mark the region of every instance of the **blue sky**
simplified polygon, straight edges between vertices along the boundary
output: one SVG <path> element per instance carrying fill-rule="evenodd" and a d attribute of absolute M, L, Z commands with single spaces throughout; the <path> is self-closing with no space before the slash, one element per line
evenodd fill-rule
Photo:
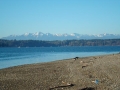
<path fill-rule="evenodd" d="M 15 34 L 23 34 L 27 32 L 33 33 L 37 32 L 50 33 L 56 34 L 54 33 L 59 33 L 61 34 L 66 33 L 71 34 L 69 33 L 89 34 L 100 34 L 105 33 L 116 34 L 120 34 L 120 0 L 0 0 L 0 37 L 2 37 Z"/>

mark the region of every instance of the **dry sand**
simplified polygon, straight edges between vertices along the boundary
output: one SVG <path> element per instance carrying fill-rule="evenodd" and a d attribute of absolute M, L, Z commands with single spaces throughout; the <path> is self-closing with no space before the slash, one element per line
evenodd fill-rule
<path fill-rule="evenodd" d="M 52 62 L 35 64 L 28 65 L 24 65 L 12 67 L 0 70 L 0 90 L 120 90 L 120 54 L 114 54 L 110 55 L 105 55 L 101 56 L 89 57 L 79 58 L 75 60 L 71 59 L 65 60 L 56 61 Z M 99 81 L 98 84 L 97 84 L 93 81 L 97 80 Z"/>

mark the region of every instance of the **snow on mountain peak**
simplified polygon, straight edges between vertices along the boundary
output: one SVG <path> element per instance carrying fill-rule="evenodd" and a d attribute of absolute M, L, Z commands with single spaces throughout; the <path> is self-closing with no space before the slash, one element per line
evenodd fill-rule
<path fill-rule="evenodd" d="M 71 36 L 75 36 L 75 34 L 70 34 Z"/>
<path fill-rule="evenodd" d="M 33 34 L 33 35 L 38 37 L 39 35 L 42 36 L 45 34 L 41 32 L 37 32 Z"/>
<path fill-rule="evenodd" d="M 28 33 L 23 34 L 26 36 L 27 36 L 30 34 Z"/>
<path fill-rule="evenodd" d="M 62 36 L 62 34 L 55 34 L 55 36 Z"/>
<path fill-rule="evenodd" d="M 38 32 L 34 33 L 27 33 L 20 35 L 11 35 L 7 37 L 3 37 L 2 39 L 14 40 L 14 39 L 19 40 L 30 40 L 28 39 L 35 40 L 63 40 L 78 39 L 120 39 L 120 35 L 118 34 L 106 34 L 108 33 L 100 34 L 92 34 L 94 35 L 82 34 L 74 33 L 70 34 L 64 33 L 66 34 L 57 34 L 45 33 L 45 34 L 41 32 Z"/>
<path fill-rule="evenodd" d="M 39 34 L 39 32 L 36 32 L 34 35 L 38 36 Z"/>

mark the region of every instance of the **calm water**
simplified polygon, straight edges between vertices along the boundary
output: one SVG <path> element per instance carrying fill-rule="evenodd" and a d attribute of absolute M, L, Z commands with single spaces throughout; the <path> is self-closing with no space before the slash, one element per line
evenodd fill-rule
<path fill-rule="evenodd" d="M 89 47 L 41 47 L 19 48 L 0 48 L 0 69 L 9 67 L 14 66 L 26 64 L 37 63 L 44 62 L 48 62 L 58 60 L 64 59 L 73 58 L 77 56 L 80 57 L 93 56 L 100 55 L 111 54 L 120 52 L 120 46 L 105 46 L 97 47 L 99 46 L 95 47 L 96 46 L 92 47 L 88 46 Z"/>

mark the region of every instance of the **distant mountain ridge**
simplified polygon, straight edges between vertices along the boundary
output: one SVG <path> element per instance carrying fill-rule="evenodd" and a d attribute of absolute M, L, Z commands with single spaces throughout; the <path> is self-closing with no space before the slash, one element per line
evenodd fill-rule
<path fill-rule="evenodd" d="M 20 35 L 12 35 L 5 37 L 4 37 L 0 39 L 14 40 L 14 39 L 19 40 L 51 40 L 49 41 L 54 40 L 70 40 L 77 39 L 75 40 L 86 39 L 120 39 L 120 34 L 103 34 L 93 35 L 83 34 L 85 35 L 76 33 L 69 34 L 65 33 L 66 34 L 55 34 L 47 33 L 37 32 L 35 33 L 27 33 Z"/>

